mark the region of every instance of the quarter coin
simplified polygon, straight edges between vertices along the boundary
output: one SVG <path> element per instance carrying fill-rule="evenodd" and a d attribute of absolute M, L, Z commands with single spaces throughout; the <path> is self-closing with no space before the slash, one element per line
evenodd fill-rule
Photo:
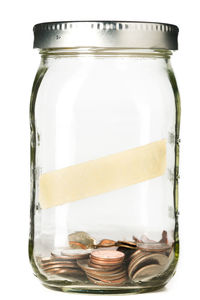
<path fill-rule="evenodd" d="M 162 252 L 166 251 L 171 248 L 171 246 L 164 243 L 138 243 L 137 245 L 139 249 L 144 250 L 142 251 L 157 252 Z"/>
<path fill-rule="evenodd" d="M 152 265 L 148 265 L 141 268 L 136 272 L 133 274 L 132 279 L 134 281 L 138 281 L 145 280 L 145 281 L 157 276 L 161 273 L 163 269 L 162 266 L 161 266 L 157 264 L 150 264 Z"/>

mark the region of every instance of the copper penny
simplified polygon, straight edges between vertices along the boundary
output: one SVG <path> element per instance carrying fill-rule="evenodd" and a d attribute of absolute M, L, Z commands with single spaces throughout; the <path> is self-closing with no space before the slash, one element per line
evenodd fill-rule
<path fill-rule="evenodd" d="M 82 274 L 83 272 L 83 271 L 79 269 L 67 268 L 51 268 L 53 269 L 44 270 L 46 273 L 53 274 L 65 273 L 66 274 Z"/>
<path fill-rule="evenodd" d="M 91 258 L 92 256 L 95 260 L 95 258 L 99 260 L 120 260 L 124 259 L 125 254 L 121 252 L 116 250 L 96 250 L 91 252 Z"/>
<path fill-rule="evenodd" d="M 52 265 L 48 265 L 44 267 L 43 268 L 44 271 L 51 269 L 60 268 L 71 268 L 69 269 L 74 268 L 78 268 L 78 266 L 73 267 L 75 266 L 70 266 L 66 264 L 54 264 Z"/>
<path fill-rule="evenodd" d="M 63 261 L 52 261 L 50 262 L 41 264 L 40 266 L 43 268 L 54 266 L 54 265 L 63 266 L 75 267 L 76 269 L 77 265 L 75 262 L 65 261 L 67 262 Z"/>
<path fill-rule="evenodd" d="M 111 270 L 103 270 L 99 269 L 95 270 L 87 270 L 86 272 L 89 274 L 93 274 L 98 276 L 102 276 L 113 275 L 118 274 L 122 272 L 127 272 L 122 268 L 120 267 L 119 269 Z"/>
<path fill-rule="evenodd" d="M 100 241 L 97 245 L 97 247 L 110 247 L 115 246 L 116 242 L 112 240 L 108 239 L 104 239 Z"/>
<path fill-rule="evenodd" d="M 71 241 L 69 241 L 69 244 L 70 246 L 76 248 L 74 249 L 78 248 L 87 249 L 87 246 L 79 242 Z"/>
<path fill-rule="evenodd" d="M 87 274 L 88 279 L 94 283 L 98 285 L 110 286 L 121 285 L 126 282 L 127 278 L 125 277 L 122 278 L 117 280 L 109 281 L 101 280 L 97 280 L 94 278 L 88 275 Z"/>
<path fill-rule="evenodd" d="M 118 240 L 117 245 L 122 247 L 125 246 L 123 247 L 133 248 L 137 248 L 137 244 L 135 242 L 129 241 L 119 241 Z"/>
<path fill-rule="evenodd" d="M 74 275 L 85 275 L 85 274 L 82 270 L 78 269 L 66 269 L 68 270 L 64 269 L 59 269 L 61 270 L 57 270 L 54 274 L 64 274 L 71 275 L 69 274 Z"/>
<path fill-rule="evenodd" d="M 96 259 L 92 257 L 91 256 L 90 260 L 92 263 L 102 265 L 114 265 L 112 266 L 117 265 L 121 265 L 123 261 L 124 260 L 119 261 L 118 259 L 117 261 L 113 260 L 112 261 L 107 259 L 103 260 Z"/>
<path fill-rule="evenodd" d="M 93 272 L 87 272 L 87 274 L 90 274 L 88 275 L 99 280 L 116 280 L 126 276 L 126 271 L 120 271 L 122 272 L 111 274 L 105 274 L 101 275 L 100 273 L 100 275 Z"/>
<path fill-rule="evenodd" d="M 102 269 L 107 270 L 105 269 L 109 270 L 113 270 L 119 268 L 121 265 L 122 264 L 118 265 L 110 265 L 104 264 L 106 265 L 94 264 L 93 262 L 89 261 L 88 265 L 89 263 L 89 266 L 99 269 Z"/>

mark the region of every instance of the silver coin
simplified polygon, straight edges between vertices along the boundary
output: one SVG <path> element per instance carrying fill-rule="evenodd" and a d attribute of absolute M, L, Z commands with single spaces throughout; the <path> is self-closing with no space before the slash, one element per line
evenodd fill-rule
<path fill-rule="evenodd" d="M 63 251 L 67 249 L 65 248 L 61 249 L 55 249 L 51 252 L 51 256 L 55 257 L 53 258 L 66 259 L 66 256 L 62 255 L 61 253 L 62 249 Z"/>
<path fill-rule="evenodd" d="M 159 253 L 151 253 L 153 254 L 141 255 L 140 254 L 139 258 L 130 263 L 130 267 L 128 269 L 129 277 L 132 278 L 133 274 L 138 271 L 138 270 L 146 265 L 157 264 L 162 267 L 163 270 L 168 264 L 168 258 L 166 255 Z"/>
<path fill-rule="evenodd" d="M 142 252 L 141 250 L 138 250 L 134 252 L 130 255 L 130 259 L 132 259 Z"/>
<path fill-rule="evenodd" d="M 131 271 L 132 273 L 132 268 L 135 266 L 133 265 L 137 265 L 141 260 L 143 258 L 149 255 L 151 253 L 143 252 L 141 250 L 141 252 L 134 256 L 132 258 L 130 261 L 128 268 L 128 271 L 129 275 Z"/>
<path fill-rule="evenodd" d="M 141 268 L 134 273 L 131 279 L 135 282 L 137 281 L 141 281 L 141 280 L 145 281 L 155 277 L 159 275 L 163 270 L 162 266 L 161 266 L 157 264 L 151 264 L 153 265 L 148 265 Z"/>
<path fill-rule="evenodd" d="M 70 244 L 72 248 L 77 249 L 81 248 L 83 249 L 88 248 L 94 248 L 94 247 L 96 244 L 96 240 L 92 237 L 86 232 L 82 231 L 77 231 L 68 235 L 69 244 Z M 85 247 L 83 248 L 81 247 Z"/>
<path fill-rule="evenodd" d="M 61 251 L 61 255 L 64 256 L 75 259 L 87 258 L 91 252 L 91 250 L 75 249 L 69 249 Z"/>
<path fill-rule="evenodd" d="M 167 244 L 163 243 L 137 243 L 138 248 L 143 251 L 154 252 L 159 252 L 166 251 L 171 248 L 171 246 Z"/>

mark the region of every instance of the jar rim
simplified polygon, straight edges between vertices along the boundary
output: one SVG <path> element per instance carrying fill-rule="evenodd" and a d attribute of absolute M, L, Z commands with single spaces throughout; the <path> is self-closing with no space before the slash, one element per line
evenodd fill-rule
<path fill-rule="evenodd" d="M 33 28 L 34 34 L 34 48 L 44 49 L 55 48 L 92 47 L 119 48 L 150 49 L 157 49 L 178 50 L 178 41 L 177 41 L 179 29 L 176 25 L 164 23 L 132 21 L 59 21 L 57 22 L 49 22 L 36 24 Z"/>

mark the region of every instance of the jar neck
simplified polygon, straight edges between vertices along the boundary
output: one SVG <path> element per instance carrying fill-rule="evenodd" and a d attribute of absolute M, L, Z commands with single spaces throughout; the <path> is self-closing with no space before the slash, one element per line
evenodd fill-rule
<path fill-rule="evenodd" d="M 92 47 L 88 48 L 84 47 L 79 47 L 75 48 L 65 48 L 45 49 L 41 49 L 40 52 L 41 56 L 45 57 L 66 56 L 94 55 L 95 56 L 126 56 L 145 57 L 166 58 L 171 58 L 169 57 L 173 54 L 171 50 L 163 49 L 149 49 L 117 48 L 99 48 Z"/>

